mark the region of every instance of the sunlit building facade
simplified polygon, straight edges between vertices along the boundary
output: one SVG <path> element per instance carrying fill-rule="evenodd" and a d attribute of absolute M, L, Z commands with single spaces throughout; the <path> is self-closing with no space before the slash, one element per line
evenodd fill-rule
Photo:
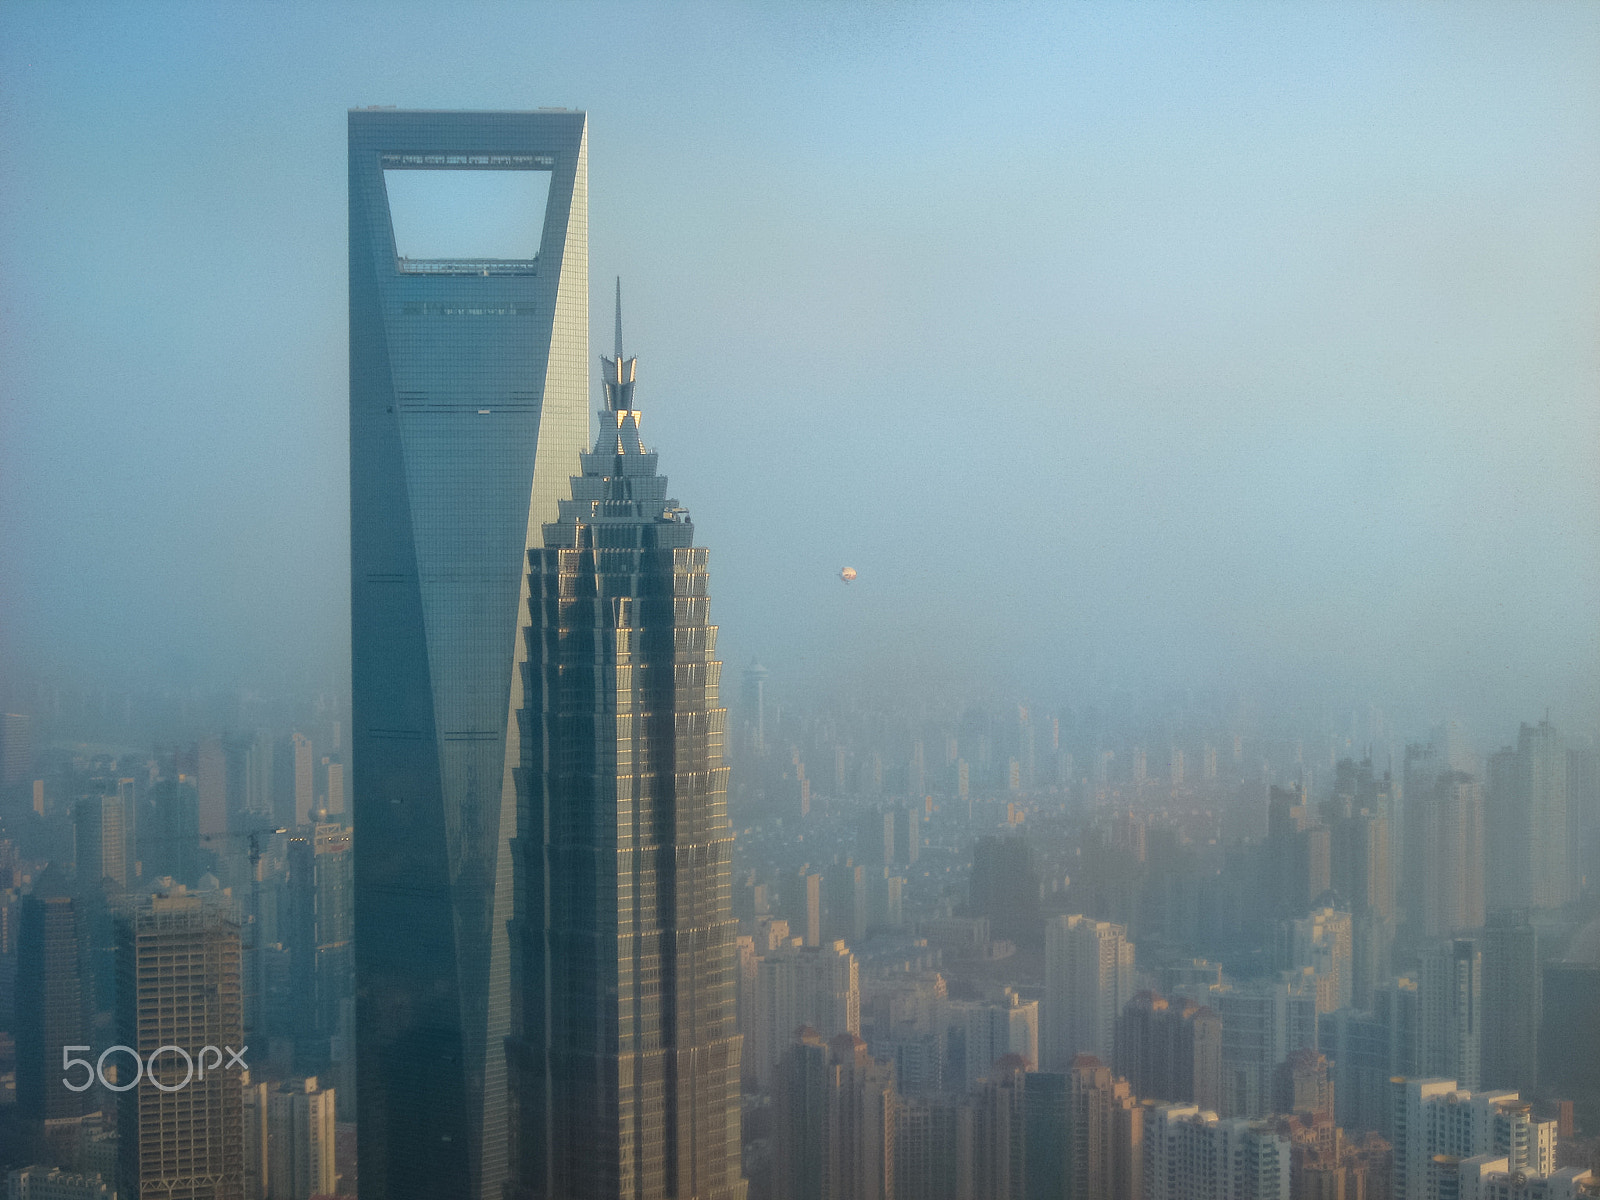
<path fill-rule="evenodd" d="M 736 1200 L 746 1194 L 740 1171 L 740 1038 L 735 1029 L 737 970 L 723 748 L 726 710 L 719 706 L 715 627 L 708 622 L 707 551 L 693 545 L 693 527 L 639 436 L 633 360 L 622 358 L 619 303 L 616 359 L 605 359 L 607 404 L 598 438 L 538 548 L 530 550 L 516 870 L 513 1072 L 514 1196 L 528 1200 Z"/>
<path fill-rule="evenodd" d="M 244 1053 L 240 926 L 231 895 L 223 892 L 186 893 L 182 888 L 127 900 L 117 920 L 117 974 L 116 1043 L 129 1049 L 110 1056 L 124 1086 L 131 1077 L 137 1083 L 117 1095 L 117 1191 L 121 1196 L 189 1200 L 245 1200 L 244 1087 L 240 1070 L 231 1069 L 230 1049 Z M 217 1048 L 215 1062 L 206 1063 L 207 1047 Z M 135 1053 L 147 1066 L 138 1071 L 131 1061 Z"/>

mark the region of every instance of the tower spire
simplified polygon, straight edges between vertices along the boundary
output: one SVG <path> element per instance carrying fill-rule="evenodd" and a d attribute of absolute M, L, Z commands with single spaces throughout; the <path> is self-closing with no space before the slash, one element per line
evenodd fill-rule
<path fill-rule="evenodd" d="M 615 360 L 620 362 L 623 358 L 622 319 L 620 275 L 616 279 L 615 320 Z"/>
<path fill-rule="evenodd" d="M 600 357 L 604 367 L 603 380 L 608 410 L 614 413 L 631 411 L 633 407 L 633 392 L 635 380 L 636 358 L 623 358 L 620 275 L 616 282 L 615 358 Z"/>

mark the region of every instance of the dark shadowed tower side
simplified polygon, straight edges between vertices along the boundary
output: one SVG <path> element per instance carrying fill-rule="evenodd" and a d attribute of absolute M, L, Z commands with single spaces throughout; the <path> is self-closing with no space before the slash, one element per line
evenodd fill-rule
<path fill-rule="evenodd" d="M 616 358 L 604 358 L 606 403 L 599 436 L 529 563 L 529 600 L 519 787 L 512 1064 L 514 1194 L 520 1200 L 741 1200 L 746 1188 L 740 1177 L 740 1039 L 735 1030 L 735 924 L 731 914 L 730 851 L 716 637 L 708 618 L 706 549 L 693 547 L 693 526 L 641 441 L 633 394 L 636 362 L 621 355 L 620 290 Z"/>
<path fill-rule="evenodd" d="M 578 112 L 430 112 L 359 110 L 349 113 L 349 206 L 353 871 L 360 1189 L 365 1200 L 502 1200 L 507 1174 L 506 1038 L 510 1030 L 511 841 L 517 806 L 512 774 L 522 755 L 514 714 L 522 707 L 519 630 L 526 598 L 526 555 L 555 513 L 572 461 L 588 441 L 588 321 L 585 115 Z M 389 196 L 419 182 L 410 172 L 542 172 L 549 177 L 546 209 L 525 216 L 538 245 L 534 258 L 432 259 L 400 256 Z"/>

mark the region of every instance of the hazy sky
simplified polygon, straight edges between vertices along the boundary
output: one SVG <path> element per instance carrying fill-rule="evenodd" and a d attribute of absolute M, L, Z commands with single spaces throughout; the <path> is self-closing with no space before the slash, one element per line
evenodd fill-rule
<path fill-rule="evenodd" d="M 1298 685 L 1510 721 L 1553 705 L 1569 726 L 1600 720 L 1600 13 L 1595 4 L 871 6 L 80 5 L 0 5 L 0 630 L 5 663 L 270 686 L 345 678 L 348 645 L 345 114 L 352 105 L 455 108 L 581 107 L 589 111 L 593 351 L 610 346 L 611 276 L 622 273 L 645 432 L 713 554 L 714 612 L 735 668 L 758 653 L 788 686 L 825 678 L 978 679 L 1055 701 L 1122 687 Z"/>

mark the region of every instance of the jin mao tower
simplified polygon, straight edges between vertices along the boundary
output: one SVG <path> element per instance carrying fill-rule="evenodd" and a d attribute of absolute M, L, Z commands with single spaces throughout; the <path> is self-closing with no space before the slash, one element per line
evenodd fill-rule
<path fill-rule="evenodd" d="M 707 550 L 693 546 L 693 527 L 639 436 L 634 360 L 622 354 L 619 287 L 616 358 L 604 358 L 606 402 L 599 436 L 538 548 L 529 550 L 518 816 L 512 1062 L 514 1196 L 528 1200 L 740 1200 L 740 1036 L 735 1032 L 736 962 L 723 741 L 715 626 L 708 623 Z"/>

